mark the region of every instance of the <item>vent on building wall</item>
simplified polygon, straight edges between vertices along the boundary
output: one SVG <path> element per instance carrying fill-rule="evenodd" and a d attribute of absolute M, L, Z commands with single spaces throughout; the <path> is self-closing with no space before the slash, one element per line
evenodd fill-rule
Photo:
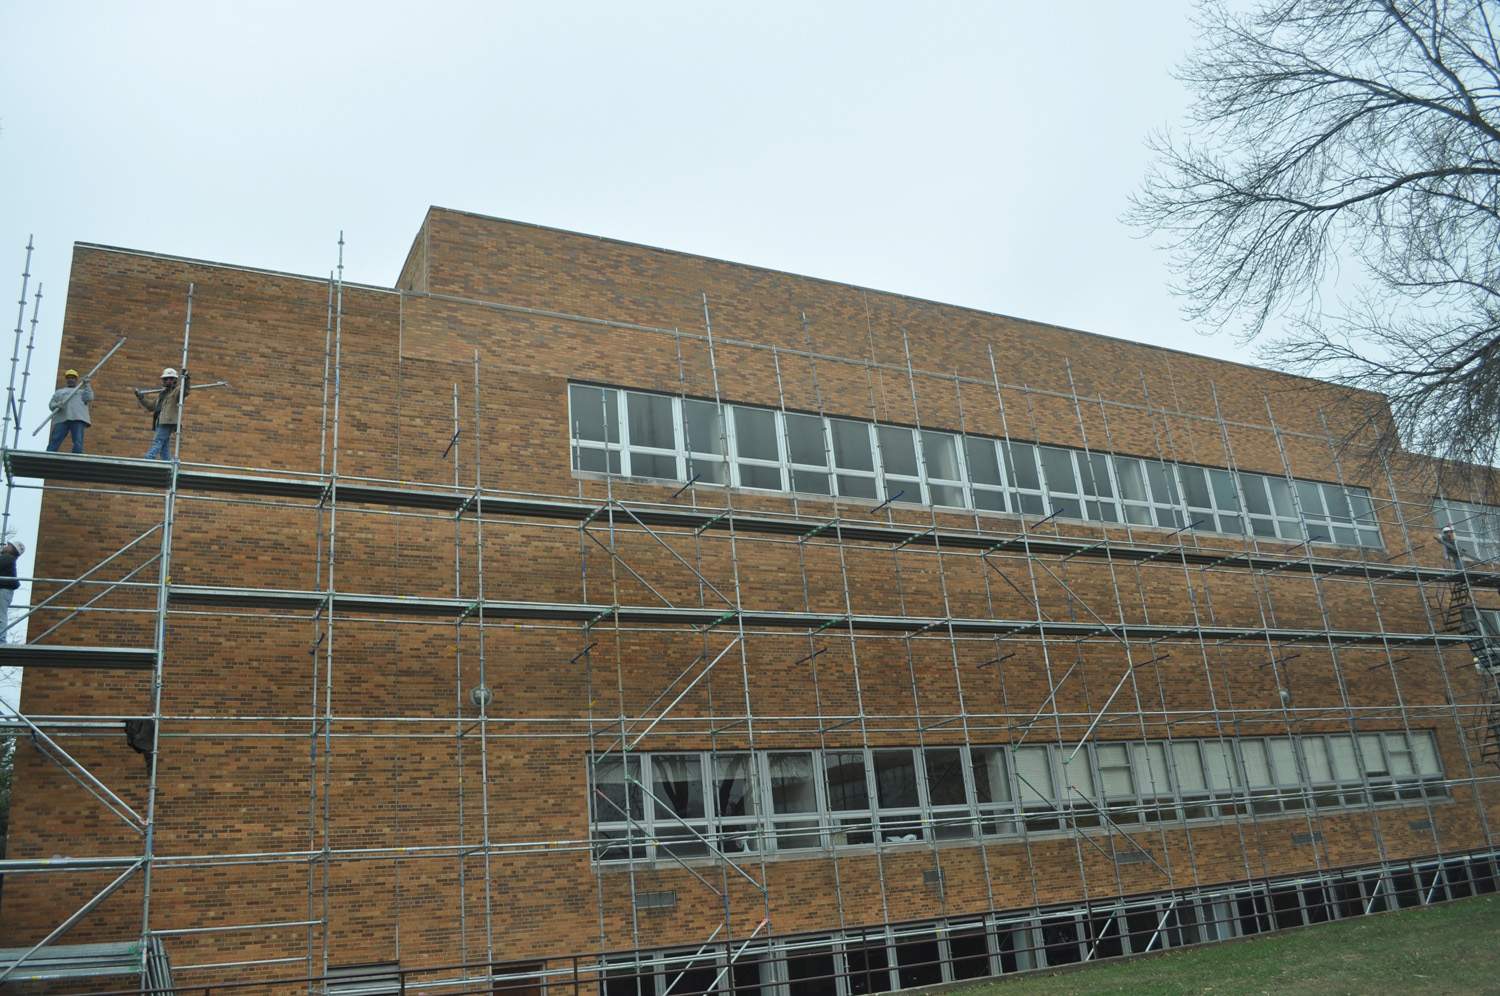
<path fill-rule="evenodd" d="M 1309 833 L 1293 833 L 1291 838 L 1293 845 L 1308 845 L 1316 843 L 1320 843 L 1324 841 L 1324 836 L 1321 830 Z"/>
<path fill-rule="evenodd" d="M 1117 864 L 1137 864 L 1150 863 L 1152 859 L 1148 853 L 1142 850 L 1132 850 L 1128 851 L 1115 852 L 1114 859 Z"/>
<path fill-rule="evenodd" d="M 1417 831 L 1427 831 L 1433 829 L 1433 821 L 1430 819 L 1417 820 L 1409 821 L 1408 825 L 1410 830 Z"/>
<path fill-rule="evenodd" d="M 923 871 L 923 884 L 941 889 L 944 883 L 943 872 L 939 869 L 931 869 Z"/>
<path fill-rule="evenodd" d="M 636 901 L 636 908 L 641 909 L 672 909 L 677 905 L 677 893 L 672 891 L 637 892 Z"/>

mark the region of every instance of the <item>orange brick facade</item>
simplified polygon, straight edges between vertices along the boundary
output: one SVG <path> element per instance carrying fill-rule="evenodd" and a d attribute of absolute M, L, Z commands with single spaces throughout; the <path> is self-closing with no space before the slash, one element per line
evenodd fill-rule
<path fill-rule="evenodd" d="M 484 838 L 476 709 L 480 631 L 475 621 L 353 614 L 334 621 L 331 656 L 307 611 L 184 607 L 167 615 L 154 853 L 149 923 L 154 930 L 324 919 L 328 926 L 172 936 L 167 945 L 178 966 L 284 959 L 280 964 L 192 971 L 181 984 L 287 975 L 328 964 L 446 965 L 470 958 L 532 963 L 582 952 L 695 946 L 729 918 L 724 938 L 798 933 L 1038 906 L 1489 848 L 1500 795 L 1478 772 L 1471 732 L 1483 694 L 1466 651 L 1177 640 L 1131 649 L 1137 668 L 1118 697 L 1127 655 L 1116 641 L 1004 640 L 821 631 L 749 632 L 638 746 L 642 751 L 1007 744 L 1028 715 L 1043 714 L 1028 742 L 1076 739 L 1109 700 L 1099 740 L 1351 731 L 1413 728 L 1434 731 L 1451 789 L 1441 801 L 1132 830 L 1155 862 L 1116 864 L 1117 834 L 855 848 L 745 862 L 767 896 L 715 862 L 596 865 L 589 858 L 588 732 L 607 748 L 627 717 L 654 716 L 689 663 L 731 647 L 734 628 L 654 630 L 599 624 L 588 638 L 571 622 L 486 621 L 485 680 L 495 693 L 486 735 L 490 893 L 483 856 L 453 853 Z M 567 396 L 576 381 L 1359 485 L 1374 495 L 1385 548 L 1370 559 L 1443 566 L 1418 459 L 1384 473 L 1336 443 L 1364 403 L 1316 382 L 1030 322 L 734 264 L 436 209 L 429 213 L 395 289 L 344 286 L 337 399 L 339 476 L 482 488 L 600 503 L 605 498 L 722 507 L 724 489 L 605 480 L 571 470 Z M 664 529 L 656 538 L 609 514 L 588 527 L 619 560 L 571 523 L 494 515 L 482 522 L 485 599 L 611 605 L 721 605 L 682 561 L 753 609 L 972 618 L 1083 620 L 1324 629 L 1407 633 L 1431 633 L 1445 593 L 1430 585 L 1121 562 L 1097 556 L 1027 558 L 1014 546 L 987 558 L 912 546 Z M 136 458 L 149 445 L 149 421 L 128 393 L 180 359 L 188 284 L 194 285 L 189 366 L 196 380 L 232 383 L 188 400 L 182 461 L 292 473 L 318 472 L 329 286 L 320 280 L 83 245 L 75 253 L 65 318 L 62 363 L 82 367 L 124 334 L 129 343 L 100 375 L 89 452 Z M 170 584 L 313 590 L 325 585 L 370 595 L 479 597 L 476 520 L 340 502 L 332 519 L 309 502 L 184 492 L 177 501 Z M 26 743 L 19 746 L 8 858 L 139 854 L 141 840 Z M 43 502 L 36 577 L 72 579 L 162 519 L 161 493 L 121 487 L 52 485 Z M 33 669 L 21 701 L 27 716 L 133 717 L 151 713 L 149 674 Z M 6 876 L 0 945 L 30 945 L 119 872 Z M 735 510 L 882 520 L 1015 535 L 1021 518 L 734 492 Z M 156 588 L 116 591 L 47 639 L 93 646 L 151 646 Z M 62 742 L 138 812 L 147 810 L 145 765 L 119 738 L 75 737 Z M 139 876 L 72 929 L 68 941 L 133 939 L 142 930 Z M 1045 534 L 1244 552 L 1247 540 L 1051 521 Z M 671 910 L 633 909 L 633 894 L 675 891 Z M 312 746 L 314 714 L 331 714 L 331 756 Z M 306 859 L 326 844 L 344 855 L 327 866 Z M 1261 541 L 1262 553 L 1300 556 L 1292 544 Z M 448 456 L 456 391 L 460 436 Z"/>

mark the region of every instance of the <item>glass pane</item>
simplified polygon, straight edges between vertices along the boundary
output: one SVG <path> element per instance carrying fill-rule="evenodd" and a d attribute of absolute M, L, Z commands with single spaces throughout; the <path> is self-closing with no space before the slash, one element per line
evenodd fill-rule
<path fill-rule="evenodd" d="M 827 467 L 827 455 L 824 443 L 822 419 L 816 416 L 789 413 L 784 416 L 791 462 L 799 464 L 821 467 Z"/>
<path fill-rule="evenodd" d="M 693 452 L 723 456 L 724 427 L 719 407 L 713 403 L 685 400 L 683 404 L 685 438 L 689 449 Z"/>
<path fill-rule="evenodd" d="M 976 790 L 977 800 L 980 804 L 1007 802 L 1011 801 L 1011 794 L 1006 772 L 1005 753 L 1002 748 L 972 748 L 971 753 L 971 766 Z"/>
<path fill-rule="evenodd" d="M 674 479 L 678 477 L 676 457 L 631 450 L 631 476 L 665 479 Z"/>
<path fill-rule="evenodd" d="M 1321 737 L 1309 737 L 1302 740 L 1303 755 L 1310 780 L 1314 783 L 1322 783 L 1335 781 L 1326 743 Z"/>
<path fill-rule="evenodd" d="M 701 818 L 706 814 L 703 793 L 701 756 L 694 754 L 651 754 L 652 780 L 651 789 L 656 801 L 655 813 L 659 820 L 673 815 L 687 819 Z"/>
<path fill-rule="evenodd" d="M 1148 500 L 1144 477 L 1140 461 L 1129 458 L 1116 457 L 1114 461 L 1116 474 L 1118 478 L 1122 497 L 1128 500 L 1139 501 Z"/>
<path fill-rule="evenodd" d="M 913 431 L 909 429 L 885 426 L 878 426 L 877 433 L 884 473 L 914 477 L 918 475 L 918 471 Z M 918 501 L 918 497 L 907 495 L 907 500 Z"/>
<path fill-rule="evenodd" d="M 1309 517 L 1322 517 L 1324 513 L 1322 498 L 1322 489 L 1318 484 L 1304 481 L 1296 481 L 1297 496 L 1304 516 Z"/>
<path fill-rule="evenodd" d="M 840 469 L 872 471 L 874 467 L 870 442 L 870 428 L 868 424 L 844 420 L 832 419 L 830 423 L 835 463 Z"/>
<path fill-rule="evenodd" d="M 1352 521 L 1352 515 L 1344 489 L 1336 485 L 1324 484 L 1321 489 L 1330 517 L 1336 522 L 1347 523 Z"/>
<path fill-rule="evenodd" d="M 1152 494 L 1152 500 L 1158 504 L 1171 505 L 1175 506 L 1179 504 L 1177 492 L 1172 473 L 1167 465 L 1156 461 L 1148 461 L 1144 463 Z"/>
<path fill-rule="evenodd" d="M 802 493 L 809 494 L 830 495 L 831 491 L 830 477 L 826 472 L 808 471 L 793 469 L 792 474 L 792 490 Z"/>
<path fill-rule="evenodd" d="M 1004 512 L 1008 510 L 1004 492 L 997 490 L 987 490 L 975 488 L 973 492 L 975 507 L 985 510 Z"/>
<path fill-rule="evenodd" d="M 575 385 L 570 385 L 570 415 L 577 438 L 604 442 L 607 415 L 608 442 L 620 442 L 617 400 L 615 390 Z"/>
<path fill-rule="evenodd" d="M 958 486 L 931 484 L 929 488 L 931 503 L 935 505 L 960 508 L 967 507 L 963 489 Z"/>
<path fill-rule="evenodd" d="M 1072 455 L 1069 451 L 1050 447 L 1042 447 L 1039 452 L 1048 491 L 1077 494 L 1078 488 L 1073 466 Z"/>
<path fill-rule="evenodd" d="M 690 455 L 687 460 L 689 478 L 695 475 L 698 482 L 722 485 L 726 484 L 728 479 L 728 468 L 719 457 L 711 455 L 695 457 Z"/>
<path fill-rule="evenodd" d="M 967 801 L 962 768 L 961 751 L 957 748 L 927 748 L 924 754 L 926 780 L 930 806 L 964 805 Z"/>
<path fill-rule="evenodd" d="M 1210 787 L 1215 790 L 1222 790 L 1239 786 L 1241 780 L 1229 745 L 1216 741 L 1200 743 L 1203 754 L 1204 764 Z"/>
<path fill-rule="evenodd" d="M 676 446 L 673 424 L 673 407 L 671 398 L 658 395 L 632 393 L 626 394 L 629 439 L 632 446 L 645 446 L 662 449 L 673 450 Z"/>
<path fill-rule="evenodd" d="M 1087 749 L 1080 750 L 1069 762 L 1068 757 L 1072 747 L 1062 747 L 1063 773 L 1070 792 L 1066 798 L 1073 801 L 1077 801 L 1070 790 L 1075 789 L 1086 798 L 1092 798 L 1094 794 L 1094 783 Z"/>
<path fill-rule="evenodd" d="M 878 801 L 881 808 L 911 808 L 919 805 L 913 750 L 903 748 L 892 750 L 877 750 L 873 752 L 873 758 Z"/>
<path fill-rule="evenodd" d="M 1387 774 L 1386 764 L 1381 750 L 1380 737 L 1375 734 L 1361 734 L 1358 739 L 1366 773 L 1370 777 L 1382 776 Z"/>
<path fill-rule="evenodd" d="M 1296 512 L 1288 482 L 1282 477 L 1266 477 L 1265 481 L 1270 493 L 1275 512 L 1279 517 L 1295 517 Z"/>
<path fill-rule="evenodd" d="M 817 811 L 812 755 L 806 752 L 791 753 L 774 753 L 767 755 L 771 782 L 773 809 L 774 813 L 809 813 Z"/>
<path fill-rule="evenodd" d="M 1265 787 L 1273 785 L 1265 746 L 1262 742 L 1254 740 L 1245 740 L 1240 743 L 1240 751 L 1244 764 L 1248 784 L 1252 787 Z"/>
<path fill-rule="evenodd" d="M 1435 748 L 1432 735 L 1424 732 L 1417 732 L 1412 734 L 1412 744 L 1415 757 L 1416 767 L 1419 774 L 1430 777 L 1440 776 L 1442 772 L 1441 763 Z"/>
<path fill-rule="evenodd" d="M 1408 748 L 1405 736 L 1399 733 L 1385 735 L 1385 744 L 1389 761 L 1390 773 L 1396 777 L 1410 777 L 1414 772 L 1411 753 Z"/>
<path fill-rule="evenodd" d="M 1271 758 L 1276 782 L 1281 785 L 1300 785 L 1301 778 L 1297 768 L 1293 744 L 1290 738 L 1279 737 L 1269 740 Z"/>
<path fill-rule="evenodd" d="M 1040 490 L 1040 480 L 1037 471 L 1034 446 L 1024 443 L 1010 443 L 1007 448 L 1003 443 L 1002 448 L 1006 450 L 1006 470 L 1011 486 L 1033 490 Z"/>
<path fill-rule="evenodd" d="M 1173 743 L 1172 754 L 1177 780 L 1182 792 L 1187 793 L 1202 791 L 1206 788 L 1202 762 L 1199 756 L 1197 743 Z"/>
<path fill-rule="evenodd" d="M 838 490 L 840 496 L 873 499 L 877 498 L 877 490 L 876 483 L 873 477 L 862 477 L 853 475 L 837 474 Z"/>
<path fill-rule="evenodd" d="M 576 468 L 583 471 L 620 474 L 621 458 L 619 451 L 605 451 L 600 449 L 584 448 L 575 449 Z"/>
<path fill-rule="evenodd" d="M 921 436 L 926 473 L 930 479 L 953 481 L 961 480 L 959 467 L 956 435 L 923 430 Z"/>
<path fill-rule="evenodd" d="M 862 751 L 829 751 L 824 753 L 824 765 L 827 782 L 829 806 L 834 811 L 863 810 L 869 809 L 869 799 Z"/>
<path fill-rule="evenodd" d="M 972 483 L 998 486 L 1002 483 L 1000 474 L 997 449 L 994 440 L 975 437 L 965 437 L 965 452 L 969 477 Z"/>
<path fill-rule="evenodd" d="M 1347 735 L 1337 735 L 1328 738 L 1333 770 L 1336 780 L 1340 782 L 1359 782 L 1360 772 L 1351 737 Z"/>
<path fill-rule="evenodd" d="M 1265 478 L 1260 475 L 1241 473 L 1240 478 L 1240 483 L 1245 495 L 1246 505 L 1251 513 L 1263 515 L 1271 515 L 1270 503 L 1265 490 Z"/>
<path fill-rule="evenodd" d="M 1376 521 L 1371 500 L 1368 492 L 1360 488 L 1348 488 L 1346 492 L 1351 511 L 1356 521 L 1363 524 L 1375 525 Z"/>
<path fill-rule="evenodd" d="M 1190 507 L 1201 508 L 1211 508 L 1207 485 L 1202 468 L 1190 466 L 1178 466 L 1178 475 L 1185 492 L 1187 503 Z M 1207 528 L 1212 528 L 1211 523 L 1206 523 Z"/>
<path fill-rule="evenodd" d="M 1078 454 L 1078 461 L 1082 478 L 1083 493 L 1103 497 L 1113 497 L 1113 489 L 1109 478 L 1107 457 L 1102 454 L 1093 453 L 1088 455 Z"/>
<path fill-rule="evenodd" d="M 722 817 L 749 816 L 757 813 L 754 788 L 753 757 L 747 754 L 719 755 L 714 758 L 714 791 L 716 814 Z"/>
<path fill-rule="evenodd" d="M 1136 793 L 1130 765 L 1127 746 L 1123 744 L 1101 744 L 1096 748 L 1102 789 L 1107 797 L 1129 796 Z M 1079 760 L 1084 757 L 1080 753 Z"/>
<path fill-rule="evenodd" d="M 1015 752 L 1015 761 L 1021 798 L 1025 802 L 1051 802 L 1054 794 L 1047 747 L 1020 747 Z"/>
<path fill-rule="evenodd" d="M 1161 795 L 1169 794 L 1171 790 L 1170 773 L 1166 755 L 1166 745 L 1161 743 L 1134 744 L 1132 751 L 1139 780 L 1139 791 L 1144 794 Z"/>
<path fill-rule="evenodd" d="M 739 468 L 740 485 L 744 487 L 774 490 L 783 490 L 783 483 L 780 468 L 740 463 Z"/>
<path fill-rule="evenodd" d="M 1208 475 L 1211 483 L 1216 506 L 1221 511 L 1239 511 L 1240 505 L 1233 477 L 1229 472 L 1220 470 L 1209 470 Z"/>
<path fill-rule="evenodd" d="M 776 440 L 776 424 L 775 413 L 771 410 L 737 407 L 732 408 L 738 456 L 771 461 L 779 461 L 779 452 Z"/>
<path fill-rule="evenodd" d="M 627 817 L 639 820 L 644 814 L 641 790 L 639 786 L 640 757 L 629 757 L 628 769 L 622 757 L 609 757 L 594 763 L 594 783 L 595 793 L 592 800 L 594 820 L 605 822 L 625 821 Z M 626 777 L 627 769 L 631 777 L 627 792 Z"/>

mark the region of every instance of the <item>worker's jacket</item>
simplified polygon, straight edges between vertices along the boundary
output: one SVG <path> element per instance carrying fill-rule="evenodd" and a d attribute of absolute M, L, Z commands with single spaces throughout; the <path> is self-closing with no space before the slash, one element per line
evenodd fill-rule
<path fill-rule="evenodd" d="M 19 588 L 16 569 L 17 555 L 0 552 L 0 589 L 6 589 L 15 590 Z"/>
<path fill-rule="evenodd" d="M 140 406 L 153 413 L 153 427 L 168 425 L 175 427 L 180 424 L 183 397 L 190 391 L 190 377 L 185 373 L 171 389 L 159 392 L 153 402 L 146 394 L 137 395 Z"/>
<path fill-rule="evenodd" d="M 75 388 L 63 388 L 56 391 L 49 402 L 49 407 L 52 411 L 52 423 L 56 424 L 67 421 L 80 421 L 86 424 L 91 424 L 90 406 L 95 397 L 92 387 L 87 381 Z"/>

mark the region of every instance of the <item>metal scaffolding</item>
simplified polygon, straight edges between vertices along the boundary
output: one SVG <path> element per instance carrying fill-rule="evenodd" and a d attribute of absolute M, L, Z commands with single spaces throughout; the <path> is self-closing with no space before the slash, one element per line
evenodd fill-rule
<path fill-rule="evenodd" d="M 1339 725 L 1350 734 L 1449 724 L 1465 765 L 1444 787 L 1469 791 L 1486 850 L 1496 848 L 1485 803 L 1500 697 L 1494 673 L 1483 673 L 1471 693 L 1444 663 L 1451 654 L 1471 655 L 1477 638 L 1467 616 L 1449 620 L 1446 608 L 1500 585 L 1494 565 L 1424 565 L 1408 522 L 1431 517 L 1430 507 L 1402 498 L 1387 467 L 1387 530 L 1400 530 L 1397 555 L 1317 556 L 1310 541 L 1293 547 L 1123 522 L 1085 536 L 1053 515 L 984 516 L 789 492 L 785 511 L 766 511 L 711 480 L 731 480 L 729 434 L 712 306 L 704 293 L 702 333 L 674 330 L 679 399 L 691 396 L 683 342 L 701 344 L 708 367 L 698 391 L 718 408 L 720 468 L 649 501 L 625 496 L 614 475 L 579 475 L 575 496 L 502 489 L 486 466 L 481 350 L 472 353 L 472 430 L 462 425 L 460 384 L 451 384 L 450 482 L 381 479 L 344 473 L 340 465 L 345 302 L 343 233 L 328 281 L 318 471 L 301 473 L 181 462 L 182 422 L 170 462 L 20 450 L 15 386 L 32 246 L 28 245 L 5 420 L 6 514 L 19 479 L 42 479 L 56 501 L 78 490 L 161 503 L 160 521 L 75 578 L 33 580 L 56 590 L 29 608 L 65 614 L 30 643 L 0 647 L 0 666 L 127 669 L 150 674 L 149 710 L 132 716 L 14 714 L 7 723 L 142 839 L 140 854 L 0 859 L 6 875 L 118 872 L 116 877 L 27 951 L 0 964 L 0 982 L 23 968 L 130 880 L 142 881 L 138 958 L 141 987 L 170 987 L 163 943 L 182 936 L 295 931 L 305 943 L 271 957 L 175 966 L 180 976 L 300 969 L 308 993 L 329 987 L 338 874 L 358 862 L 390 863 L 399 960 L 402 866 L 414 862 L 449 866 L 457 881 L 455 964 L 422 967 L 413 987 L 459 991 L 527 978 L 602 989 L 605 972 L 635 965 L 656 947 L 695 948 L 667 966 L 670 996 L 702 957 L 714 957 L 711 990 L 776 935 L 776 904 L 765 840 L 733 851 L 720 828 L 698 829 L 654 794 L 638 772 L 642 750 L 687 739 L 754 757 L 769 745 L 862 752 L 898 741 L 916 749 L 994 744 L 1064 744 L 1088 766 L 1086 744 L 1161 741 L 1171 783 L 1179 781 L 1173 741 L 1192 729 L 1224 746 L 1240 735 L 1295 735 Z M 1212 383 L 1213 418 L 1154 399 L 1141 370 L 1141 403 L 1081 393 L 1065 360 L 1066 393 L 1002 382 L 992 348 L 986 377 L 917 369 L 905 329 L 900 364 L 880 360 L 871 327 L 864 357 L 819 353 L 804 313 L 801 349 L 733 341 L 765 352 L 785 425 L 784 357 L 807 364 L 815 412 L 828 415 L 818 365 L 835 363 L 863 369 L 873 423 L 899 406 L 876 396 L 876 378 L 904 382 L 901 424 L 924 431 L 931 394 L 950 392 L 964 434 L 966 389 L 990 391 L 1003 442 L 1046 443 L 1034 400 L 1066 401 L 1085 454 L 1115 452 L 1110 410 L 1149 420 L 1157 460 L 1238 468 L 1230 428 L 1268 432 L 1292 486 L 1292 460 L 1268 397 L 1262 426 L 1227 421 Z M 305 849 L 161 852 L 157 839 L 160 751 L 173 738 L 240 738 L 308 745 Z M 1068 777 L 1068 803 L 1051 813 L 1076 859 L 1078 904 L 1107 912 L 1083 960 L 1119 946 L 1136 864 L 1171 901 L 1152 908 L 1151 950 L 1187 897 L 1201 903 L 1224 887 L 1200 868 L 1198 826 L 1126 825 Z M 163 711 L 173 618 L 310 624 L 308 711 L 259 715 Z M 335 832 L 335 752 L 371 742 L 442 744 L 453 755 L 453 823 L 441 843 L 344 844 Z M 305 590 L 176 582 L 170 573 L 180 504 L 310 511 L 316 519 L 313 587 Z M 336 626 L 453 627 L 453 715 L 365 715 L 335 709 Z M 563 854 L 590 862 L 599 950 L 554 952 L 540 970 L 514 973 L 496 922 L 499 860 Z M 514 837 L 492 827 L 496 759 L 517 744 L 551 742 L 588 754 L 590 810 L 627 823 L 625 836 Z M 159 870 L 276 866 L 306 877 L 306 913 L 298 919 L 162 928 L 153 923 L 153 879 Z M 453 594 L 365 594 L 341 572 L 350 524 L 373 515 L 453 528 Z M 954 853 L 925 822 L 920 829 L 940 917 L 1014 915 L 1038 923 L 1051 906 L 1036 837 L 1017 803 L 1017 836 L 1000 843 L 971 828 L 986 908 L 951 905 L 943 868 Z M 528 530 L 577 538 L 579 601 L 494 598 L 486 585 L 486 536 Z M 545 637 L 587 690 L 573 714 L 551 716 L 507 708 L 485 642 L 500 626 Z M 844 893 L 851 852 L 829 845 L 816 853 L 830 865 L 837 930 L 877 931 L 888 940 L 908 929 L 886 881 L 893 847 L 870 805 L 870 849 L 879 899 L 879 923 L 851 914 Z M 710 894 L 722 918 L 705 939 L 656 941 L 639 917 L 666 871 Z M 117 736 L 124 729 L 150 760 L 144 816 L 66 749 L 66 739 Z M 151 647 L 36 642 L 85 611 L 147 614 L 153 630 Z M 1387 846 L 1385 824 L 1407 811 L 1376 804 L 1358 752 L 1376 885 L 1357 894 L 1367 911 L 1406 874 L 1438 893 Z M 762 549 L 796 559 L 801 608 L 747 605 L 743 565 Z M 644 689 L 631 673 L 630 642 L 647 635 L 683 636 L 697 648 L 664 687 Z M 1263 799 L 1289 801 L 1310 845 L 1311 876 L 1345 875 L 1324 841 L 1325 818 L 1307 779 Z M 1246 883 L 1272 880 L 1258 807 L 1239 801 L 1206 829 L 1234 828 Z M 751 690 L 757 668 L 804 668 L 810 712 L 757 711 Z M 870 651 L 902 662 L 910 710 L 876 712 L 866 699 Z M 886 559 L 897 612 L 861 612 L 851 554 Z M 708 857 L 646 856 L 651 840 L 632 799 L 635 794 Z M 1304 653 L 1327 659 L 1337 705 L 1298 705 L 1295 661 Z M 1283 625 L 1274 581 L 1304 579 L 1321 626 Z M 1391 630 L 1380 609 L 1383 593 L 1414 590 L 1428 621 L 1422 631 Z M 1185 594 L 1190 622 L 1153 620 L 1147 581 L 1168 575 Z M 1430 661 L 1442 675 L 1443 703 L 1409 702 L 1400 664 Z M 997 847 L 1024 866 L 1030 908 L 1003 907 L 998 897 Z M 1213 583 L 1249 586 L 1256 624 L 1220 623 Z M 1172 423 L 1191 418 L 1214 425 L 1222 453 L 1182 454 Z M 1372 626 L 1335 628 L 1328 589 L 1364 592 Z M 1439 861 L 1480 849 L 1444 837 L 1432 797 L 1421 795 L 1430 855 Z M 1238 665 L 1270 675 L 1279 703 L 1236 705 Z M 1204 708 L 1173 707 L 1167 660 L 1204 684 Z M 1350 688 L 1378 669 L 1390 680 L 1390 702 L 1357 702 Z M 977 578 L 983 612 L 957 612 L 954 576 Z M 1015 687 L 1017 656 L 1045 681 L 1038 705 Z M 154 539 L 158 552 L 111 581 L 101 573 Z M 150 610 L 99 605 L 113 591 L 156 597 Z M 195 288 L 188 284 L 180 353 L 187 369 Z M 602 770 L 622 771 L 623 807 L 601 787 Z M 852 707 L 824 707 L 844 669 Z M 1317 415 L 1342 487 L 1341 454 L 1322 411 Z M 517 577 L 526 567 L 489 555 L 491 576 Z M 607 331 L 664 332 L 600 319 L 586 319 Z M 936 611 L 917 611 L 925 577 Z M 971 709 L 992 687 L 999 710 Z M 690 600 L 662 593 L 688 578 Z M 470 901 L 482 915 L 482 934 L 471 934 Z M 839 587 L 819 589 L 814 560 Z M 933 687 L 936 659 L 952 691 Z M 1044 794 L 1016 771 L 1020 791 Z M 1085 594 L 1102 578 L 1106 600 Z M 837 817 L 814 832 L 840 833 Z M 773 832 L 764 812 L 755 835 Z M 1018 598 L 1026 612 L 1002 614 Z"/>

